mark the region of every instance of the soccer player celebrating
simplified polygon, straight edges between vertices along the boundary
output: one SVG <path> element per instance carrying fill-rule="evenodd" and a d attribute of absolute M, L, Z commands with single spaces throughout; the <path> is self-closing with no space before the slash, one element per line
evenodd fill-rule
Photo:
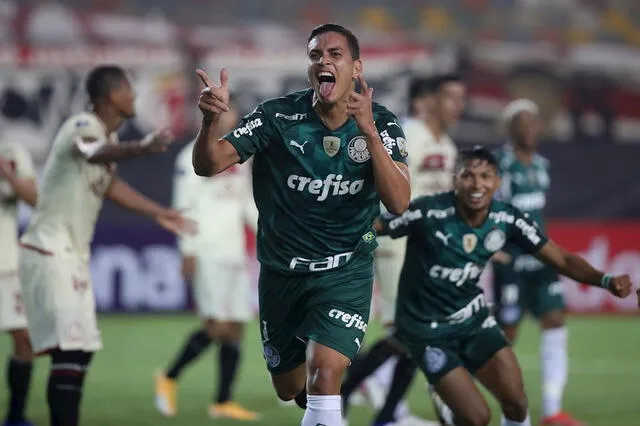
<path fill-rule="evenodd" d="M 577 281 L 604 288 L 620 298 L 630 295 L 631 283 L 628 275 L 612 276 L 596 270 L 582 258 L 565 250 L 548 239 L 530 216 L 517 208 L 492 198 L 500 185 L 497 161 L 489 150 L 478 147 L 460 152 L 456 170 L 454 191 L 414 199 L 406 213 L 398 217 L 382 216 L 376 227 L 381 235 L 388 234 L 393 237 L 408 236 L 406 259 L 401 276 L 395 322 L 398 339 L 406 346 L 442 399 L 451 409 L 454 418 L 448 421 L 458 426 L 490 424 L 490 410 L 470 375 L 475 376 L 499 401 L 503 413 L 502 426 L 531 425 L 521 371 L 515 356 L 488 307 L 484 295 L 477 282 L 487 262 L 508 243 L 530 253 L 559 272 Z"/>
<path fill-rule="evenodd" d="M 180 353 L 167 371 L 156 376 L 156 406 L 163 415 L 170 417 L 177 413 L 177 380 L 181 372 L 213 343 L 220 342 L 219 361 L 219 389 L 214 403 L 209 408 L 209 416 L 214 417 L 226 417 L 239 420 L 258 420 L 258 414 L 247 410 L 231 399 L 231 390 L 240 359 L 240 347 L 245 323 L 253 317 L 251 302 L 251 284 L 246 267 L 245 224 L 255 230 L 258 215 L 251 192 L 251 171 L 248 163 L 234 166 L 213 178 L 204 178 L 196 175 L 191 164 L 194 142 L 182 149 L 176 160 L 174 183 L 173 207 L 199 223 L 197 235 L 182 237 L 179 241 L 180 250 L 183 256 L 182 273 L 185 279 L 193 282 L 195 299 L 202 324 L 188 339 Z M 227 132 L 237 125 L 239 117 L 235 107 L 221 115 L 219 124 L 221 131 Z"/>
<path fill-rule="evenodd" d="M 161 226 L 174 233 L 192 230 L 193 223 L 185 219 L 177 212 L 164 208 L 135 191 L 122 180 L 114 175 L 116 161 L 137 156 L 165 151 L 171 136 L 165 132 L 152 133 L 139 142 L 118 144 L 115 130 L 128 118 L 134 116 L 134 93 L 128 78 L 121 68 L 113 66 L 100 66 L 90 72 L 85 85 L 94 110 L 71 116 L 61 127 L 55 139 L 45 167 L 40 195 L 34 215 L 21 241 L 20 260 L 20 273 L 31 341 L 35 354 L 49 353 L 52 360 L 47 389 L 47 398 L 52 426 L 76 426 L 79 421 L 79 410 L 84 379 L 94 351 L 101 349 L 102 343 L 96 320 L 95 302 L 89 269 L 90 246 L 97 218 L 105 197 L 120 206 L 152 218 Z"/>
<path fill-rule="evenodd" d="M 27 426 L 32 425 L 25 418 L 25 410 L 31 376 L 33 355 L 27 329 L 27 319 L 22 300 L 18 270 L 18 202 L 21 200 L 34 207 L 37 201 L 37 189 L 33 164 L 30 154 L 21 144 L 2 142 L 0 146 L 0 245 L 2 254 L 0 258 L 0 331 L 7 331 L 11 336 L 14 348 L 7 365 L 7 378 L 9 389 L 9 405 L 6 415 L 4 426 Z"/>
<path fill-rule="evenodd" d="M 448 129 L 456 124 L 463 111 L 466 92 L 465 85 L 457 74 L 441 74 L 426 79 L 421 78 L 411 82 L 409 92 L 409 109 L 411 116 L 402 123 L 411 155 L 409 165 L 413 196 L 421 196 L 451 190 L 453 185 L 453 173 L 457 152 L 456 146 L 447 133 Z M 386 423 L 403 416 L 417 424 L 419 419 L 407 416 L 408 409 L 404 403 L 397 407 L 397 403 L 410 385 L 416 369 L 415 363 L 406 355 L 396 366 L 397 353 L 405 353 L 391 334 L 377 342 L 367 354 L 359 356 L 351 368 L 342 389 L 345 417 L 348 410 L 349 396 L 372 371 L 376 370 L 374 378 L 366 382 L 368 393 L 375 395 L 381 393 L 388 397 L 378 408 L 382 408 L 376 419 L 376 423 Z M 376 252 L 375 269 L 381 296 L 381 315 L 384 325 L 392 331 L 398 284 L 405 253 L 406 238 L 396 239 L 382 239 Z M 384 389 L 375 389 L 378 382 Z M 389 391 L 393 384 L 393 392 Z"/>
<path fill-rule="evenodd" d="M 205 117 L 194 150 L 193 164 L 197 174 L 207 176 L 219 173 L 236 163 L 245 161 L 253 155 L 254 196 L 259 211 L 258 234 L 258 259 L 261 264 L 259 287 L 261 332 L 265 359 L 277 394 L 283 400 L 294 400 L 307 408 L 301 426 L 342 425 L 340 388 L 343 372 L 360 348 L 367 328 L 372 292 L 372 253 L 376 246 L 372 224 L 379 211 L 380 200 L 394 215 L 404 212 L 411 196 L 406 163 L 406 141 L 394 115 L 382 106 L 372 102 L 373 89 L 369 89 L 363 76 L 358 41 L 350 31 L 338 25 L 326 24 L 313 29 L 307 41 L 307 74 L 311 88 L 260 104 L 236 129 L 220 139 L 219 116 L 228 109 L 228 73 L 221 70 L 220 85 L 215 85 L 203 71 L 197 71 L 206 86 L 201 95 L 199 106 Z M 360 91 L 355 90 L 355 81 L 360 83 Z M 305 383 L 309 398 L 305 404 Z"/>
<path fill-rule="evenodd" d="M 496 303 L 496 319 L 511 342 L 515 341 L 519 324 L 525 309 L 539 320 L 542 330 L 541 347 L 542 397 L 542 425 L 573 426 L 583 425 L 569 414 L 561 410 L 563 391 L 568 377 L 567 332 L 565 322 L 562 286 L 555 271 L 529 254 L 512 245 L 507 245 L 494 258 L 493 266 L 494 276 L 494 299 Z M 510 103 L 503 112 L 503 120 L 509 135 L 509 142 L 496 152 L 503 184 L 497 194 L 498 198 L 528 214 L 544 232 L 544 209 L 550 182 L 548 161 L 536 152 L 540 127 L 538 106 L 530 100 L 520 98 Z"/>

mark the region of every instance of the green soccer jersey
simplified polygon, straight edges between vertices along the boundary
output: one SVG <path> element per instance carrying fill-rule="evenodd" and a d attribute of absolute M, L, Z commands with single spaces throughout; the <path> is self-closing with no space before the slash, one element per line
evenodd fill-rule
<path fill-rule="evenodd" d="M 527 215 L 511 205 L 496 200 L 492 202 L 488 217 L 481 226 L 472 229 L 457 212 L 454 191 L 431 196 L 421 197 L 412 201 L 407 212 L 401 216 L 395 217 L 387 215 L 382 216 L 383 229 L 380 234 L 388 234 L 395 238 L 407 235 L 407 248 L 399 286 L 395 322 L 399 334 L 410 340 L 419 339 L 425 336 L 448 336 L 461 333 L 477 325 L 491 326 L 487 322 L 494 321 L 488 310 L 482 289 L 477 284 L 484 267 L 493 254 L 509 242 L 530 253 L 537 252 L 548 240 Z"/>
<path fill-rule="evenodd" d="M 236 148 L 242 163 L 253 155 L 253 192 L 259 215 L 257 246 L 258 259 L 262 265 L 282 272 L 303 273 L 326 271 L 343 266 L 360 250 L 372 251 L 377 246 L 372 228 L 373 222 L 379 213 L 379 197 L 375 188 L 373 169 L 366 142 L 353 119 L 334 131 L 329 130 L 318 117 L 312 105 L 314 90 L 308 89 L 262 103 L 242 120 L 235 130 L 223 137 Z M 407 151 L 403 132 L 395 115 L 379 104 L 373 103 L 373 114 L 375 123 L 387 152 L 395 161 L 406 162 Z"/>
<path fill-rule="evenodd" d="M 513 205 L 522 211 L 528 213 L 532 219 L 536 221 L 539 227 L 544 230 L 544 210 L 550 182 L 549 165 L 548 160 L 535 153 L 531 165 L 524 165 L 517 158 L 510 144 L 506 144 L 494 153 L 499 163 L 499 167 L 502 180 L 502 185 L 496 196 L 500 200 Z"/>

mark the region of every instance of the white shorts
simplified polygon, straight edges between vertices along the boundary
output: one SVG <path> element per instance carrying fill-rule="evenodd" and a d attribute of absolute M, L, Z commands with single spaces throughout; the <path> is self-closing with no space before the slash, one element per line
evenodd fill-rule
<path fill-rule="evenodd" d="M 94 296 L 88 263 L 82 260 L 79 255 L 68 253 L 52 253 L 33 248 L 26 248 L 22 246 L 20 252 L 20 275 L 22 283 L 23 295 L 28 321 L 28 327 L 34 352 L 39 355 L 55 348 L 67 351 L 78 350 L 93 352 L 103 348 L 97 322 Z"/>
<path fill-rule="evenodd" d="M 395 318 L 395 309 L 398 286 L 400 275 L 402 269 L 406 248 L 406 238 L 393 239 L 386 237 L 378 238 L 379 245 L 375 252 L 375 274 L 378 285 L 380 298 L 379 302 L 380 308 L 380 321 L 384 324 L 393 322 Z"/>
<path fill-rule="evenodd" d="M 9 331 L 23 329 L 27 329 L 27 318 L 21 292 L 19 275 L 17 270 L 10 272 L 0 272 L 0 331 Z"/>
<path fill-rule="evenodd" d="M 206 319 L 212 319 L 221 321 L 248 322 L 253 318 L 252 306 L 251 287 L 247 266 L 245 263 L 234 263 L 213 258 L 206 255 L 197 255 L 196 275 L 194 281 L 194 295 L 199 317 Z"/>

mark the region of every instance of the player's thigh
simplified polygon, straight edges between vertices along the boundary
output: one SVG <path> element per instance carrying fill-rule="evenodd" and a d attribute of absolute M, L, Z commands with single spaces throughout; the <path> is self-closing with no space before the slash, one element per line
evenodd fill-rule
<path fill-rule="evenodd" d="M 398 288 L 399 279 L 403 264 L 406 247 L 406 238 L 394 239 L 386 238 L 379 240 L 378 248 L 375 251 L 375 276 L 379 292 L 379 298 L 380 320 L 383 324 L 393 323 L 395 315 L 395 306 Z"/>
<path fill-rule="evenodd" d="M 496 317 L 501 326 L 510 327 L 517 327 L 523 316 L 523 303 L 520 277 L 513 268 L 513 263 L 505 264 L 494 262 L 492 263 L 493 273 L 493 292 Z"/>
<path fill-rule="evenodd" d="M 18 271 L 13 271 L 9 272 L 0 272 L 0 332 L 12 331 L 15 330 L 26 329 L 27 325 L 27 319 L 21 289 Z"/>
<path fill-rule="evenodd" d="M 463 366 L 458 366 L 441 377 L 434 386 L 437 393 L 443 401 L 452 411 L 456 425 L 465 426 L 483 426 L 489 424 L 491 415 L 490 410 L 487 404 L 468 371 Z"/>
<path fill-rule="evenodd" d="M 314 277 L 310 288 L 312 295 L 307 301 L 307 310 L 303 321 L 298 330 L 301 337 L 310 340 L 332 349 L 344 355 L 350 360 L 354 358 L 361 348 L 368 326 L 372 295 L 373 275 L 372 255 L 365 259 L 359 259 L 339 270 L 330 272 L 321 276 Z"/>
<path fill-rule="evenodd" d="M 556 320 L 557 324 L 550 325 L 561 326 L 563 323 L 563 314 L 565 307 L 563 289 L 563 285 L 555 271 L 547 266 L 543 266 L 540 270 L 523 273 L 526 303 L 528 309 L 535 318 L 540 320 L 542 318 L 549 315 L 554 315 L 550 320 Z"/>
<path fill-rule="evenodd" d="M 459 353 L 464 366 L 468 369 L 471 374 L 475 374 L 478 371 L 493 359 L 495 355 L 505 348 L 509 347 L 509 343 L 502 332 L 493 316 L 488 316 L 473 332 L 469 332 L 461 342 L 460 351 Z"/>
<path fill-rule="evenodd" d="M 280 376 L 296 369 L 305 362 L 306 337 L 299 333 L 299 326 L 304 322 L 308 309 L 308 301 L 307 288 L 309 284 L 308 275 L 286 275 L 263 267 L 260 272 L 259 281 L 259 308 L 260 330 L 263 347 L 263 355 L 270 373 L 274 376 Z"/>
<path fill-rule="evenodd" d="M 29 331 L 34 351 L 38 353 L 58 346 L 62 350 L 81 350 L 90 352 L 98 350 L 103 346 L 98 328 L 95 307 L 95 300 L 88 263 L 77 255 L 64 253 L 53 255 L 46 255 L 26 249 L 21 249 L 20 272 L 22 284 L 22 293 L 27 314 Z"/>
<path fill-rule="evenodd" d="M 509 346 L 505 346 L 497 352 L 474 373 L 478 379 L 496 398 L 499 402 L 505 415 L 509 418 L 514 419 L 518 417 L 523 418 L 526 416 L 527 406 L 527 400 L 522 373 L 515 355 Z"/>

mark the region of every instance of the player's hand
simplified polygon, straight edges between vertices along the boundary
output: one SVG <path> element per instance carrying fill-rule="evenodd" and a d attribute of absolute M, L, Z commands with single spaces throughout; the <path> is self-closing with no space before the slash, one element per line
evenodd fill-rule
<path fill-rule="evenodd" d="M 148 134 L 140 141 L 140 145 L 142 149 L 145 154 L 152 154 L 161 153 L 166 151 L 169 145 L 175 141 L 173 133 L 167 129 L 160 129 L 152 132 Z"/>
<path fill-rule="evenodd" d="M 632 289 L 632 284 L 629 275 L 621 275 L 612 277 L 609 285 L 609 291 L 614 295 L 620 298 L 625 298 L 631 293 Z"/>
<path fill-rule="evenodd" d="M 190 255 L 188 256 L 184 256 L 182 260 L 181 274 L 185 280 L 190 281 L 194 279 L 196 271 L 197 263 L 195 256 Z"/>
<path fill-rule="evenodd" d="M 178 236 L 183 236 L 194 235 L 197 231 L 197 223 L 194 221 L 185 217 L 178 211 L 171 209 L 165 209 L 155 216 L 155 220 L 160 226 Z"/>
<path fill-rule="evenodd" d="M 492 256 L 491 260 L 498 263 L 506 265 L 510 264 L 512 259 L 512 256 L 507 253 L 503 251 L 498 251 Z"/>
<path fill-rule="evenodd" d="M 206 120 L 210 121 L 214 121 L 223 113 L 229 111 L 229 106 L 228 71 L 223 67 L 220 72 L 220 84 L 216 85 L 203 70 L 197 68 L 196 72 L 205 87 L 201 92 L 199 99 L 198 106 Z"/>
<path fill-rule="evenodd" d="M 373 88 L 369 88 L 362 74 L 358 77 L 361 87 L 361 91 L 358 93 L 354 91 L 351 93 L 347 102 L 347 112 L 349 116 L 356 120 L 357 125 L 361 132 L 366 135 L 371 132 L 377 132 L 374 119 L 373 120 L 372 103 Z"/>

